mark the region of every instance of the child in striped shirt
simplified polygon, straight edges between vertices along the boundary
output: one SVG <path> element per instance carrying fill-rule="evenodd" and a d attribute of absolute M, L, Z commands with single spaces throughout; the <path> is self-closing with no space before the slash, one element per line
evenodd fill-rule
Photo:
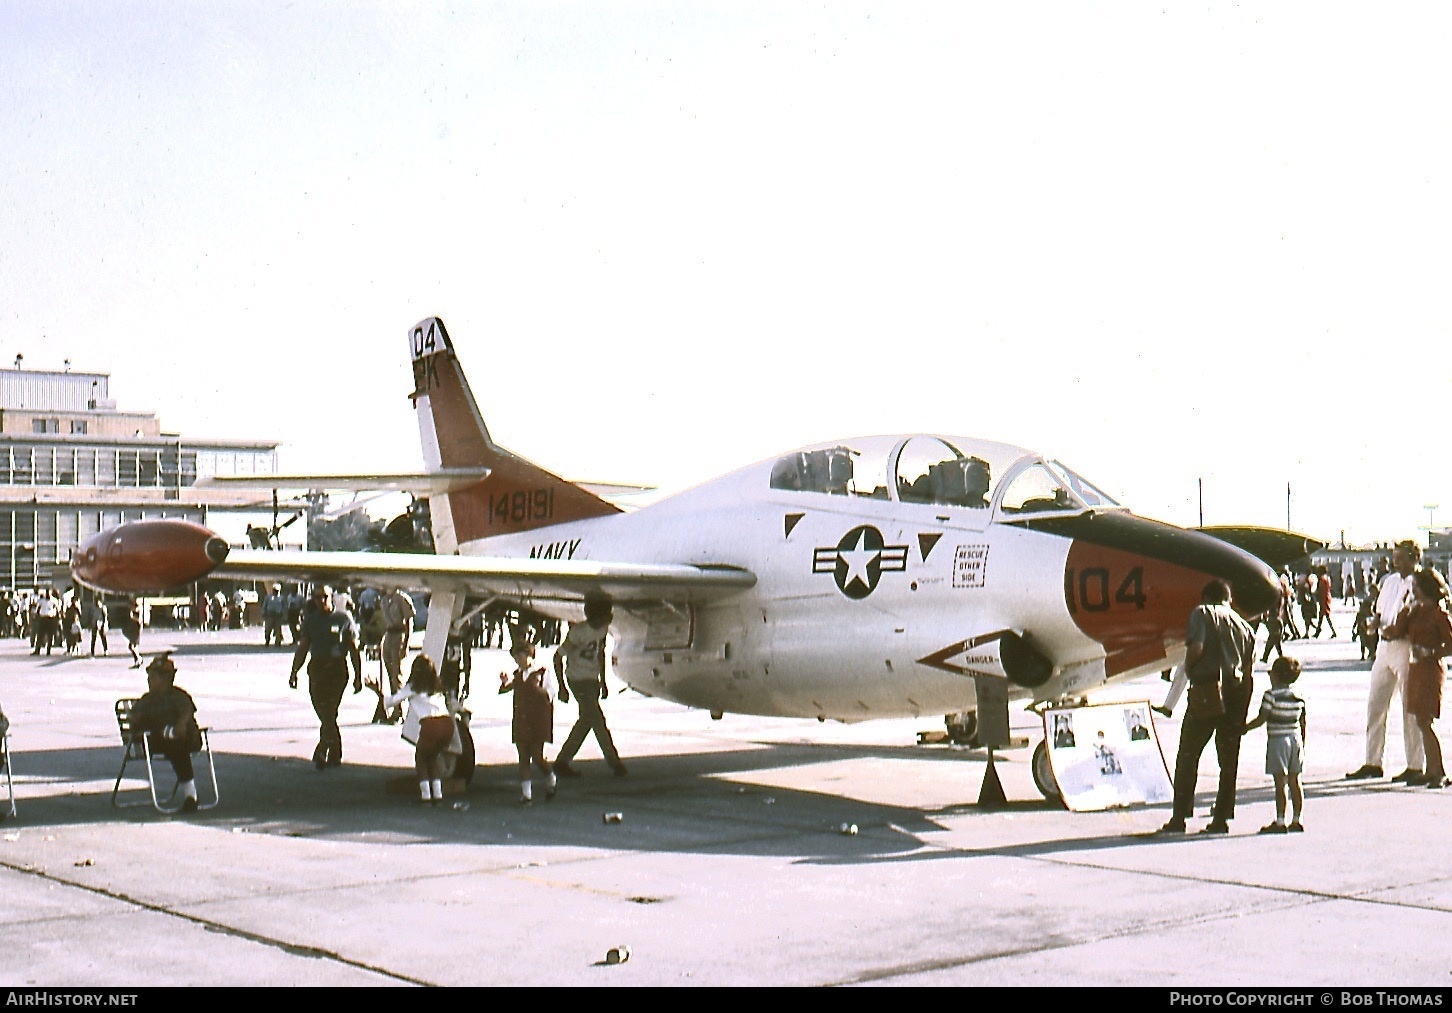
<path fill-rule="evenodd" d="M 1300 777 L 1303 767 L 1303 743 L 1306 732 L 1305 702 L 1291 692 L 1291 686 L 1300 676 L 1301 664 L 1297 658 L 1282 656 L 1273 663 L 1269 673 L 1271 688 L 1264 693 L 1258 715 L 1244 727 L 1246 732 L 1263 724 L 1267 726 L 1267 747 L 1266 772 L 1273 777 L 1276 794 L 1276 817 L 1274 822 L 1258 831 L 1264 834 L 1278 834 L 1303 831 L 1301 820 L 1303 795 Z M 1292 818 L 1288 827 L 1285 821 L 1288 793 L 1292 807 Z"/>

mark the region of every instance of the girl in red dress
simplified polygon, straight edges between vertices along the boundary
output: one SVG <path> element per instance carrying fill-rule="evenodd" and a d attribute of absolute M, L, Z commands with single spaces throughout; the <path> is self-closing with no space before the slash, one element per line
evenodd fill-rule
<path fill-rule="evenodd" d="M 517 748 L 521 794 L 520 803 L 532 803 L 532 767 L 536 767 L 543 773 L 546 800 L 553 799 L 556 789 L 556 776 L 543 755 L 545 744 L 553 741 L 553 706 L 557 691 L 556 680 L 546 666 L 532 667 L 535 651 L 534 644 L 528 640 L 522 630 L 517 630 L 511 654 L 517 665 L 514 673 L 501 673 L 500 694 L 514 692 L 512 738 Z"/>

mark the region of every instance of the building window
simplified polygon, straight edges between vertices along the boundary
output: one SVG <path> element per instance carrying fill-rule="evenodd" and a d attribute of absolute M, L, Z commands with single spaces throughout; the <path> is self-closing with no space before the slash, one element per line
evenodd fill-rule
<path fill-rule="evenodd" d="M 92 448 L 81 448 L 76 451 L 76 484 L 89 487 L 96 485 L 96 450 Z"/>
<path fill-rule="evenodd" d="M 160 465 L 159 484 L 169 489 L 174 489 L 180 484 L 178 471 L 179 465 L 179 449 L 173 445 L 169 445 L 162 448 L 159 453 Z"/>
<path fill-rule="evenodd" d="M 102 448 L 97 450 L 97 485 L 103 487 L 114 487 L 116 483 L 116 459 L 117 453 L 114 449 Z"/>
<path fill-rule="evenodd" d="M 34 460 L 33 483 L 38 486 L 52 486 L 56 484 L 55 480 L 54 469 L 55 449 L 50 447 L 38 447 L 33 450 Z"/>
<path fill-rule="evenodd" d="M 77 480 L 75 464 L 76 452 L 68 448 L 56 450 L 55 461 L 55 479 L 57 485 L 70 486 L 77 484 Z"/>
<path fill-rule="evenodd" d="M 35 541 L 37 561 L 52 564 L 58 559 L 57 531 L 57 511 L 49 509 L 38 509 L 36 513 L 36 530 Z"/>
<path fill-rule="evenodd" d="M 32 433 L 44 433 L 47 431 L 46 426 L 46 420 L 37 418 L 32 420 Z"/>
<path fill-rule="evenodd" d="M 72 420 L 70 423 L 70 432 L 73 434 L 86 434 L 88 431 L 88 422 L 84 420 Z"/>

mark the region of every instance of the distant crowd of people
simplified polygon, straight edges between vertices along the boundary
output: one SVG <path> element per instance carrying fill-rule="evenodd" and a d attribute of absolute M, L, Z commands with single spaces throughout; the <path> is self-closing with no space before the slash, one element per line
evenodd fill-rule
<path fill-rule="evenodd" d="M 1264 660 L 1268 660 L 1270 651 L 1279 650 L 1285 641 L 1317 638 L 1326 630 L 1332 639 L 1338 636 L 1332 617 L 1332 607 L 1335 597 L 1332 580 L 1326 566 L 1320 565 L 1300 575 L 1293 574 L 1288 566 L 1280 572 L 1281 596 L 1279 609 L 1258 619 L 1267 625 L 1268 637 Z"/>
<path fill-rule="evenodd" d="M 0 591 L 0 637 L 27 639 L 34 655 L 51 655 L 58 650 L 64 655 L 96 657 L 99 647 L 101 656 L 109 654 L 110 613 L 107 604 L 96 595 L 74 589 L 62 592 L 51 588 L 43 588 L 36 591 L 13 594 L 8 590 Z"/>

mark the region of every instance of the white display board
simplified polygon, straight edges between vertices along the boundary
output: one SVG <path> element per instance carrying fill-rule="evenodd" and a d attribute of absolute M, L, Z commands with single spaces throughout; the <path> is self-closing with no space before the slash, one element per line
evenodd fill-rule
<path fill-rule="evenodd" d="M 1156 734 L 1149 701 L 1110 703 L 1068 708 L 1049 708 L 1042 713 L 1050 765 L 1066 806 L 1073 811 L 1092 811 L 1142 804 L 1156 804 L 1171 801 L 1173 792 L 1170 773 Z"/>

